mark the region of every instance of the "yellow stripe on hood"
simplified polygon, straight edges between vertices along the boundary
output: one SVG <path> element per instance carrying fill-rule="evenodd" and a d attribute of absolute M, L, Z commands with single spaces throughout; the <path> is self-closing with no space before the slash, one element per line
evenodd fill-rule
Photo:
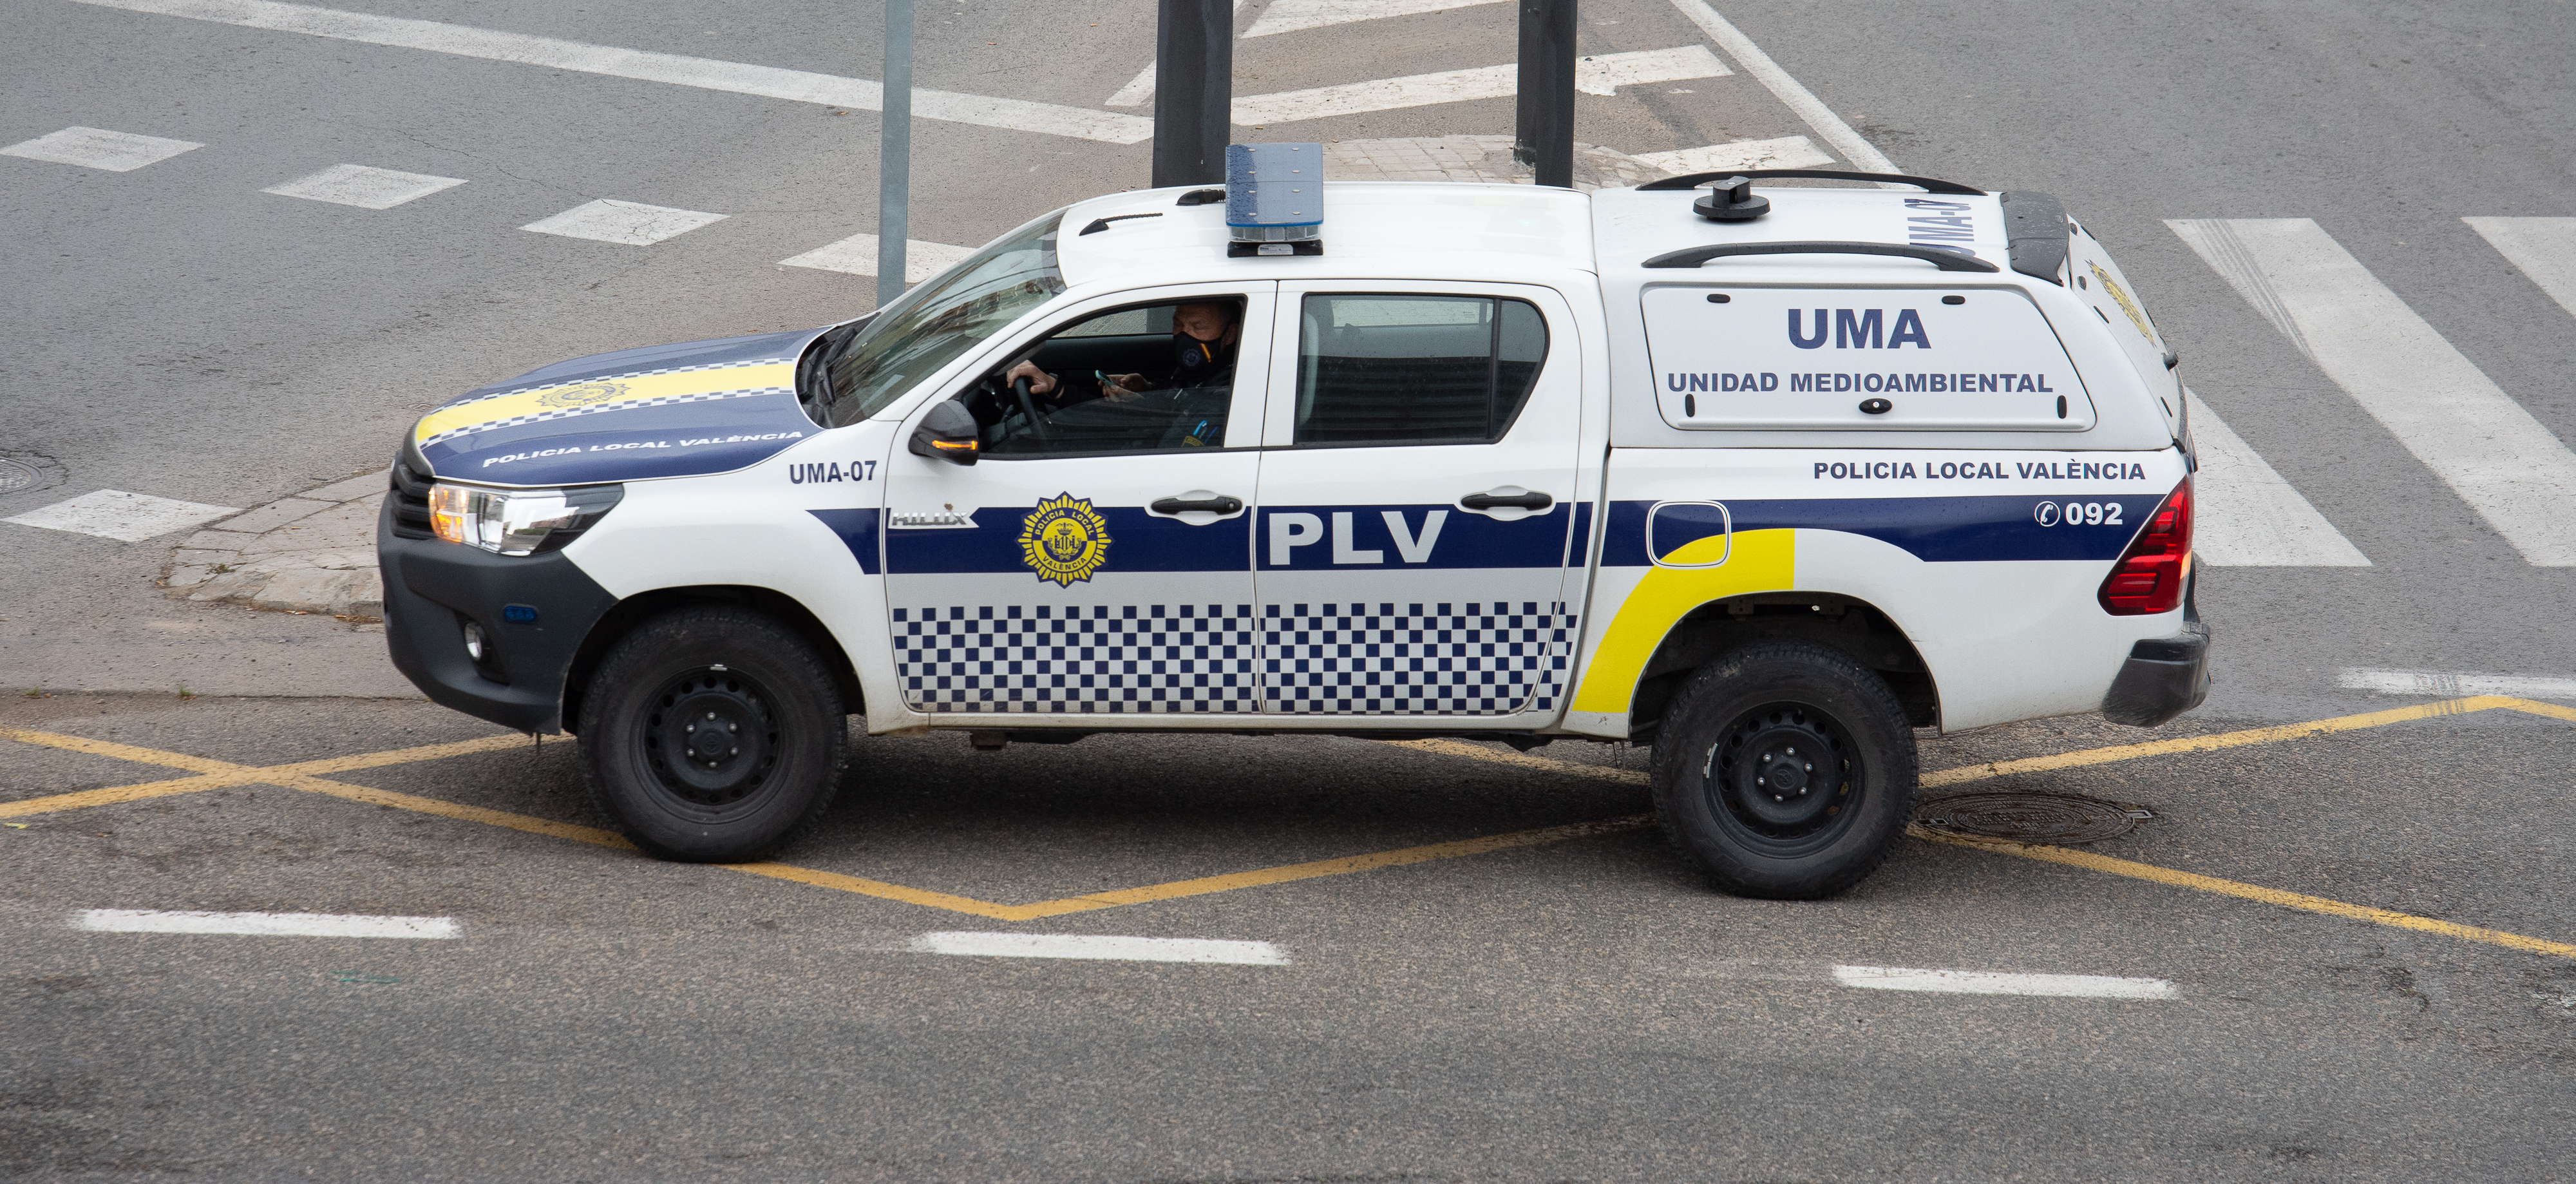
<path fill-rule="evenodd" d="M 788 388 L 793 380 L 795 365 L 789 361 L 749 365 L 715 367 L 614 378 L 588 378 L 481 399 L 440 409 L 422 418 L 415 427 L 415 442 L 425 444 L 442 436 L 506 421 L 517 422 L 554 415 L 567 415 L 632 403 L 714 393 Z"/>

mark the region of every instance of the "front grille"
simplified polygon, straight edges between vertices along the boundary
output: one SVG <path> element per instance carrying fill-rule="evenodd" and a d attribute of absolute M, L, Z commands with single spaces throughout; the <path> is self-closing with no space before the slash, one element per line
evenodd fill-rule
<path fill-rule="evenodd" d="M 427 539 L 433 537 L 429 506 L 431 479 L 414 471 L 404 460 L 398 457 L 391 470 L 391 496 L 394 501 L 393 532 L 398 538 Z"/>

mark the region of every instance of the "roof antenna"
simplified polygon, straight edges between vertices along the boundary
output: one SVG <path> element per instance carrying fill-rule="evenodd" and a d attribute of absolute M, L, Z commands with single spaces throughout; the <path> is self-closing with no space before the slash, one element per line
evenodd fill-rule
<path fill-rule="evenodd" d="M 1768 198 L 1751 195 L 1752 180 L 1742 176 L 1732 176 L 1715 183 L 1715 191 L 1697 200 L 1693 206 L 1694 211 L 1707 220 L 1721 222 L 1749 221 L 1766 215 L 1771 207 Z"/>

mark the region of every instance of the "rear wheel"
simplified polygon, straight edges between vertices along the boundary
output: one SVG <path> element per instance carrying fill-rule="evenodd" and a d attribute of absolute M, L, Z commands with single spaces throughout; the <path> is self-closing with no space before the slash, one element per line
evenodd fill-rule
<path fill-rule="evenodd" d="M 1769 642 L 1732 652 L 1692 675 L 1665 713 L 1653 750 L 1653 786 L 1660 822 L 1673 843 L 1697 862 L 1715 887 L 1740 896 L 1776 899 L 1815 899 L 1835 894 L 1864 878 L 1886 858 L 1910 817 L 1917 776 L 1914 739 L 1901 704 L 1881 677 L 1837 650 L 1807 642 Z"/>
<path fill-rule="evenodd" d="M 638 847 L 659 858 L 695 862 L 736 862 L 757 859 L 785 844 L 821 815 L 834 795 L 846 753 L 846 720 L 830 669 L 806 640 L 768 616 L 728 606 L 683 609 L 645 622 L 611 647 L 592 675 L 581 713 L 580 741 L 586 781 L 597 804 Z"/>

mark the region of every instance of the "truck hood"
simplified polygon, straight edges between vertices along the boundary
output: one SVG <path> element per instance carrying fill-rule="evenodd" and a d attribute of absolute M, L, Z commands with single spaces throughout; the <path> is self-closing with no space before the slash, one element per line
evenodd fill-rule
<path fill-rule="evenodd" d="M 624 350 L 566 361 L 469 392 L 422 417 L 410 438 L 437 476 L 496 485 L 549 486 L 702 475 L 738 469 L 760 462 L 820 430 L 800 407 L 793 388 L 796 359 L 822 328 Z"/>

